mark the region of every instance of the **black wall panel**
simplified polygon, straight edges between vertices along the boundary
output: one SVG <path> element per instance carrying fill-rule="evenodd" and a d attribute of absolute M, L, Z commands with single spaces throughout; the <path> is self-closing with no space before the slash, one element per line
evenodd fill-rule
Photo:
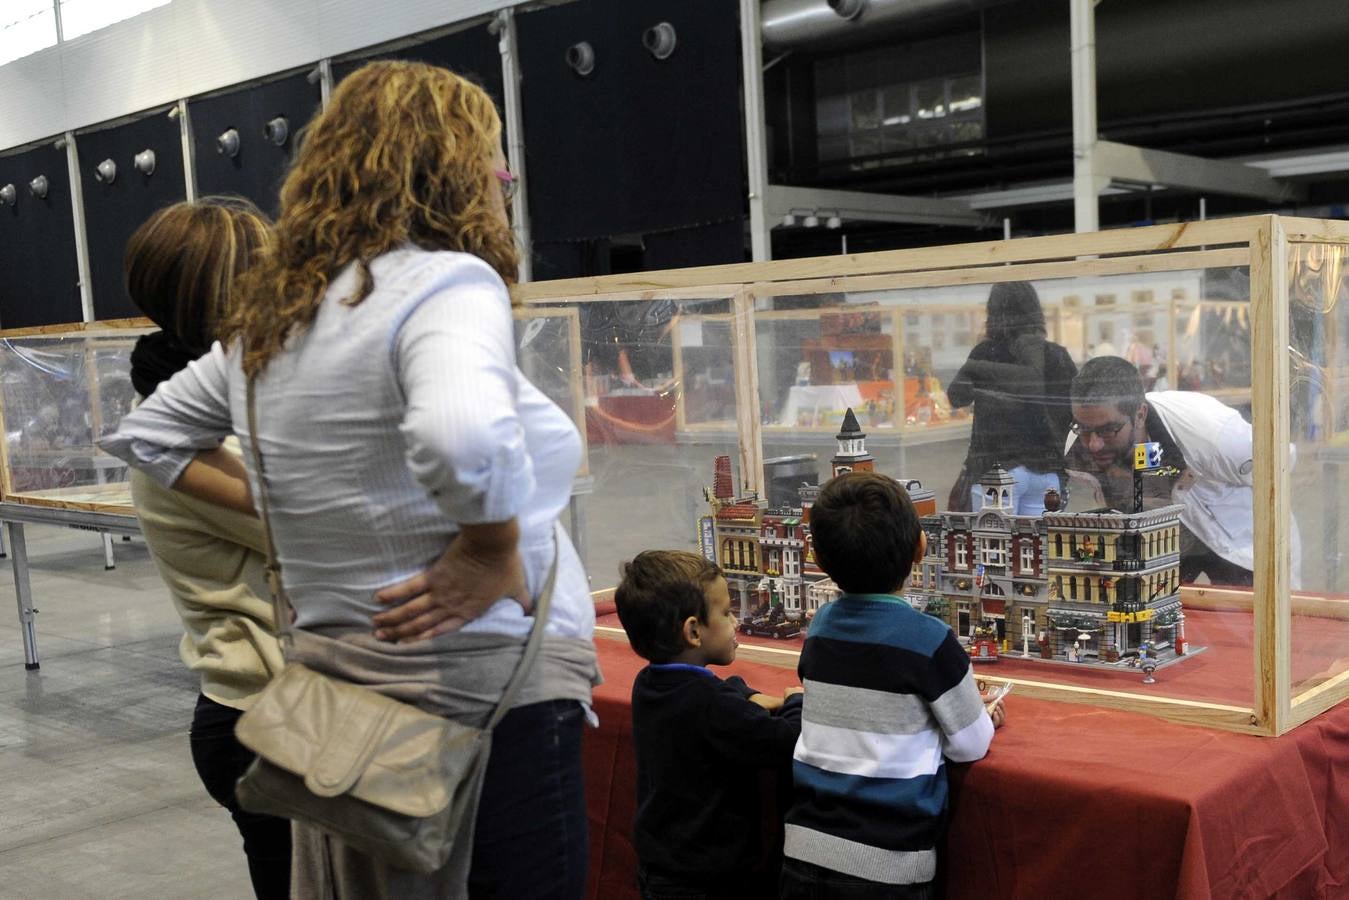
<path fill-rule="evenodd" d="M 179 124 L 160 112 L 119 126 L 77 136 L 89 250 L 95 317 L 100 320 L 141 315 L 125 293 L 123 259 L 126 243 L 132 232 L 156 210 L 186 198 Z M 157 169 L 147 177 L 134 169 L 133 157 L 143 149 L 154 149 Z M 107 157 L 117 164 L 117 175 L 112 184 L 100 184 L 94 176 L 96 166 Z"/>
<path fill-rule="evenodd" d="M 366 62 L 378 59 L 393 59 L 424 62 L 447 68 L 482 85 L 502 110 L 504 101 L 502 67 L 497 38 L 489 33 L 485 24 L 416 44 L 376 53 L 364 57 L 336 62 L 332 66 L 334 82 L 338 82 Z"/>
<path fill-rule="evenodd" d="M 744 213 L 745 195 L 740 111 L 738 5 L 722 0 L 587 0 L 518 15 L 532 238 L 543 243 L 666 230 L 725 220 Z M 665 61 L 655 60 L 641 44 L 645 29 L 666 20 L 675 27 L 679 45 Z M 597 63 L 589 77 L 578 76 L 565 63 L 566 48 L 584 40 L 592 45 Z"/>
<path fill-rule="evenodd" d="M 276 215 L 279 190 L 296 144 L 297 133 L 320 108 L 321 94 L 318 84 L 309 84 L 304 72 L 286 78 L 221 95 L 188 102 L 192 125 L 198 196 L 232 194 L 247 197 L 272 216 Z M 285 144 L 278 147 L 263 137 L 264 125 L 276 116 L 285 116 L 289 122 L 290 134 Z M 240 138 L 240 152 L 232 158 L 218 151 L 217 137 L 230 128 L 236 129 Z"/>
<path fill-rule="evenodd" d="M 740 217 L 730 221 L 648 234 L 644 240 L 643 270 L 650 271 L 746 261 L 745 223 Z"/>
<path fill-rule="evenodd" d="M 82 316 L 66 152 L 47 144 L 0 160 L 0 185 L 13 183 L 18 197 L 14 206 L 0 205 L 0 328 L 14 328 L 82 321 Z M 28 192 L 28 181 L 39 175 L 45 175 L 49 186 L 46 199 L 35 198 Z"/>

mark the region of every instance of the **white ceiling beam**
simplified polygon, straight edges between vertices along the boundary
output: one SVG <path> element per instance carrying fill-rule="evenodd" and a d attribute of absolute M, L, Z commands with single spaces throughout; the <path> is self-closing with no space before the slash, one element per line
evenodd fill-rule
<path fill-rule="evenodd" d="M 769 185 L 766 192 L 765 214 L 771 224 L 794 211 L 826 211 L 835 213 L 844 220 L 873 221 L 976 227 L 988 226 L 991 221 L 987 216 L 974 210 L 964 201 L 944 198 L 905 196 L 866 192 Z"/>
<path fill-rule="evenodd" d="M 1306 188 L 1271 177 L 1267 171 L 1255 167 L 1223 160 L 1214 160 L 1166 151 L 1144 148 L 1108 141 L 1097 141 L 1094 148 L 1093 168 L 1096 175 L 1108 178 L 1113 182 L 1154 185 L 1205 193 L 1259 198 L 1274 203 L 1290 202 L 1305 198 Z"/>

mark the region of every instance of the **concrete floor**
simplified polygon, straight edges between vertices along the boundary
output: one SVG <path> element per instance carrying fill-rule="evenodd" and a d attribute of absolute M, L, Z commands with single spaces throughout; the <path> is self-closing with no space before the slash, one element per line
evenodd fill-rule
<path fill-rule="evenodd" d="M 177 659 L 180 624 L 143 543 L 117 541 L 118 568 L 105 573 L 99 538 L 88 532 L 27 526 L 42 668 L 26 673 L 9 565 L 4 561 L 0 581 L 0 898 L 20 900 L 74 900 L 78 898 L 250 898 L 252 894 L 239 838 L 227 813 L 208 798 L 192 766 L 187 736 L 198 682 Z"/>

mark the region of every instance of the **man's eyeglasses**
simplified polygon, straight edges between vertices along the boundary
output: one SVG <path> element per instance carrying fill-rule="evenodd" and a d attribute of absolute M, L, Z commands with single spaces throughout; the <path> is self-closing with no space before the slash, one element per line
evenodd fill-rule
<path fill-rule="evenodd" d="M 504 198 L 507 203 L 511 203 L 518 191 L 519 185 L 519 178 L 508 170 L 504 169 L 495 169 L 494 174 L 500 182 Z"/>
<path fill-rule="evenodd" d="M 1129 425 L 1128 421 L 1119 422 L 1093 427 L 1086 427 L 1073 420 L 1068 427 L 1074 433 L 1085 438 L 1095 436 L 1104 440 L 1108 440 L 1113 438 Z"/>

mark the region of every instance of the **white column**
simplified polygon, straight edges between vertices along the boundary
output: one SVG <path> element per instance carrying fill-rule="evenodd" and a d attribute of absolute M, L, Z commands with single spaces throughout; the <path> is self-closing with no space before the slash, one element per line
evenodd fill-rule
<path fill-rule="evenodd" d="M 513 8 L 498 11 L 499 37 L 499 50 L 502 62 L 505 122 L 507 137 L 507 157 L 511 171 L 519 181 L 512 202 L 512 224 L 520 254 L 518 277 L 519 282 L 531 281 L 532 274 L 531 238 L 527 199 L 528 183 L 526 171 L 520 64 Z"/>
<path fill-rule="evenodd" d="M 1099 231 L 1099 193 L 1104 186 L 1096 175 L 1094 167 L 1094 151 L 1097 138 L 1095 35 L 1094 7 L 1097 0 L 1070 0 L 1070 19 L 1071 41 L 1075 229 L 1078 233 Z"/>
<path fill-rule="evenodd" d="M 93 302 L 91 273 L 79 157 L 74 131 L 67 131 L 63 140 L 67 156 L 67 169 L 70 186 L 77 264 L 83 320 L 87 322 L 94 321 L 95 316 Z"/>
<path fill-rule="evenodd" d="M 740 17 L 745 126 L 752 259 L 756 262 L 771 260 L 771 227 L 766 218 L 765 199 L 768 184 L 762 61 L 761 15 L 760 0 L 740 0 Z"/>
<path fill-rule="evenodd" d="M 173 117 L 176 118 L 179 126 L 183 160 L 185 184 L 185 199 L 189 202 L 194 202 L 197 198 L 195 154 L 187 99 L 180 99 L 177 103 Z"/>

